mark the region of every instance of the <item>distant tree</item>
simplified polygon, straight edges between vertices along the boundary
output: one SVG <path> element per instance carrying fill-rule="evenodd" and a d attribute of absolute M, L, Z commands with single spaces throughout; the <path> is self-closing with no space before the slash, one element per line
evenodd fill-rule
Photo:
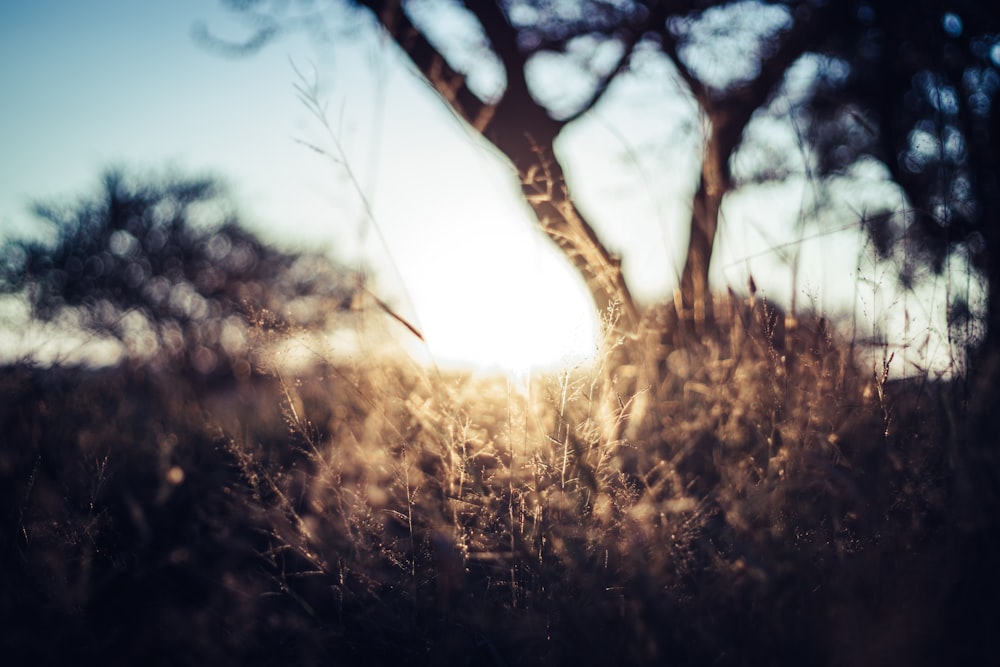
<path fill-rule="evenodd" d="M 337 313 L 348 308 L 357 285 L 347 270 L 319 253 L 286 252 L 265 244 L 241 225 L 224 196 L 224 188 L 213 178 L 165 177 L 133 178 L 114 168 L 104 174 L 99 193 L 64 204 L 41 203 L 34 208 L 39 218 L 55 227 L 55 243 L 13 239 L 0 246 L 0 293 L 24 295 L 35 318 L 48 322 L 71 310 L 83 329 L 120 340 L 133 358 L 166 363 L 201 375 L 234 370 L 247 373 L 248 330 L 254 317 L 266 317 L 270 325 L 328 326 Z"/>

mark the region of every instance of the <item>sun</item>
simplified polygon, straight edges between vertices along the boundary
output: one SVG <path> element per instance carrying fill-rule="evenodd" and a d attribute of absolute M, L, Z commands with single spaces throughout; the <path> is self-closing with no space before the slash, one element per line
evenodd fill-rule
<path fill-rule="evenodd" d="M 599 329 L 596 313 L 585 287 L 568 263 L 548 241 L 531 232 L 515 233 L 508 228 L 479 239 L 446 236 L 435 241 L 432 251 L 435 261 L 400 262 L 400 271 L 405 282 L 407 300 L 412 304 L 413 323 L 423 337 L 422 346 L 432 362 L 442 366 L 488 372 L 500 372 L 515 377 L 536 371 L 553 370 L 582 363 L 595 356 Z"/>
<path fill-rule="evenodd" d="M 417 305 L 429 353 L 436 363 L 485 371 L 496 371 L 515 377 L 539 370 L 550 370 L 584 362 L 595 354 L 598 328 L 595 314 L 589 296 L 568 269 L 553 261 L 550 265 L 521 266 L 518 271 L 502 272 L 488 265 L 469 270 L 464 281 L 453 282 L 446 289 L 418 300 Z"/>
<path fill-rule="evenodd" d="M 523 198 L 520 185 L 509 164 L 491 148 L 446 124 L 440 127 L 429 121 L 424 127 L 393 133 L 395 126 L 387 125 L 386 145 L 395 146 L 394 158 L 379 163 L 377 196 L 363 223 L 366 239 L 359 253 L 373 272 L 379 297 L 421 332 L 423 350 L 434 364 L 516 374 L 537 369 L 553 369 L 595 357 L 599 328 L 597 314 L 584 282 L 554 243 L 541 230 L 535 216 Z"/>

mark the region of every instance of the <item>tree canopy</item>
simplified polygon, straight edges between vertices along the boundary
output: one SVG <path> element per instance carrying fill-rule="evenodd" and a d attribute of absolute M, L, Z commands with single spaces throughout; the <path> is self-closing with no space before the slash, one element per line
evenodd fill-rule
<path fill-rule="evenodd" d="M 255 318 L 266 317 L 270 325 L 327 326 L 339 312 L 349 308 L 357 284 L 348 270 L 322 254 L 284 251 L 266 244 L 241 224 L 219 180 L 184 176 L 130 176 L 118 168 L 104 172 L 99 192 L 64 203 L 36 204 L 35 214 L 55 229 L 55 242 L 15 239 L 0 246 L 0 293 L 24 295 L 37 319 L 49 322 L 70 311 L 85 330 L 119 340 L 133 359 L 176 365 L 202 375 L 233 370 L 242 374 L 249 373 L 247 335 Z"/>
<path fill-rule="evenodd" d="M 620 308 L 622 329 L 635 328 L 639 315 L 617 257 L 603 242 L 576 201 L 554 144 L 563 128 L 591 112 L 623 77 L 650 77 L 640 66 L 643 59 L 660 58 L 679 93 L 695 101 L 699 114 L 701 158 L 690 206 L 690 233 L 676 301 L 678 319 L 702 331 L 712 314 L 709 272 L 725 197 L 738 187 L 788 174 L 762 162 L 751 179 L 733 177 L 733 160 L 748 139 L 747 129 L 755 118 L 778 114 L 776 101 L 783 101 L 799 137 L 804 172 L 819 186 L 868 162 L 882 163 L 905 202 L 862 213 L 862 221 L 883 258 L 901 252 L 900 274 L 903 285 L 911 285 L 920 270 L 940 271 L 955 254 L 968 258 L 969 274 L 987 284 L 987 312 L 965 312 L 1000 336 L 1000 270 L 988 259 L 999 252 L 997 154 L 1000 132 L 996 99 L 1000 68 L 1000 24 L 996 7 L 970 0 L 737 0 L 513 0 L 442 2 L 431 0 L 285 3 L 272 0 L 228 0 L 224 3 L 249 20 L 252 31 L 236 51 L 251 52 L 290 28 L 321 30 L 357 12 L 393 41 L 447 105 L 510 160 L 541 229 L 562 249 L 587 283 L 598 309 Z M 546 89 L 538 68 L 556 61 L 573 73 L 574 84 L 558 95 Z M 806 60 L 814 65 L 815 75 L 792 88 L 789 73 Z M 482 85 L 482 68 L 499 71 L 499 89 Z M 435 25 L 442 16 L 450 31 Z"/>
<path fill-rule="evenodd" d="M 1000 10 L 990 4 L 953 0 L 925 0 L 907 3 L 886 0 L 835 7 L 830 13 L 831 35 L 825 43 L 826 62 L 802 111 L 820 175 L 841 174 L 864 160 L 883 164 L 906 198 L 907 207 L 872 216 L 863 221 L 881 256 L 894 259 L 904 288 L 918 283 L 923 272 L 941 273 L 953 258 L 972 279 L 985 281 L 988 294 L 987 312 L 977 312 L 966 296 L 953 298 L 948 316 L 953 327 L 976 319 L 994 336 L 1000 335 L 1000 281 L 997 271 L 1000 260 L 1000 105 L 996 104 L 1000 81 Z"/>

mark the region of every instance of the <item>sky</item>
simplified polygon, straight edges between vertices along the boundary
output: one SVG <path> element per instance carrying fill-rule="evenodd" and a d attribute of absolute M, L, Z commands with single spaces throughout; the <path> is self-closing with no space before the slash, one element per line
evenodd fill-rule
<path fill-rule="evenodd" d="M 38 228 L 29 211 L 33 201 L 92 192 L 102 169 L 114 163 L 137 169 L 173 168 L 220 174 L 231 184 L 242 212 L 262 235 L 279 243 L 322 248 L 353 262 L 362 257 L 373 267 L 384 299 L 421 328 L 437 362 L 507 366 L 538 366 L 582 356 L 593 349 L 595 330 L 586 295 L 572 271 L 536 231 L 511 190 L 514 186 L 502 163 L 484 146 L 469 141 L 468 134 L 410 73 L 390 62 L 379 44 L 346 36 L 329 45 L 291 34 L 253 57 L 226 58 L 193 40 L 193 28 L 200 21 L 223 37 L 246 34 L 241 25 L 212 3 L 191 1 L 130 3 L 102 0 L 85 3 L 41 2 L 4 4 L 0 12 L 0 87 L 6 91 L 0 138 L 0 237 L 32 233 Z M 297 70 L 318 86 L 335 134 L 332 138 L 296 94 Z M 345 159 L 341 165 L 302 146 L 301 141 L 318 144 Z M 373 206 L 378 233 L 363 213 L 362 197 Z"/>
<path fill-rule="evenodd" d="M 91 192 L 103 168 L 114 164 L 142 170 L 170 167 L 225 177 L 251 227 L 275 243 L 326 250 L 346 261 L 371 265 L 379 295 L 420 328 L 435 362 L 522 370 L 583 359 L 595 349 L 597 325 L 586 291 L 569 265 L 535 228 L 509 167 L 495 151 L 465 128 L 411 71 L 391 45 L 353 23 L 332 31 L 326 41 L 288 34 L 255 55 L 231 59 L 207 48 L 192 36 L 199 23 L 225 38 L 247 33 L 218 3 L 192 0 L 132 2 L 106 0 L 72 3 L 38 0 L 4 4 L 0 10 L 0 88 L 4 93 L 0 139 L 0 238 L 37 232 L 30 202 Z M 697 117 L 692 104 L 655 59 L 636 65 L 645 78 L 623 79 L 595 111 L 567 128 L 558 142 L 573 193 L 609 247 L 623 256 L 625 273 L 634 293 L 645 302 L 667 298 L 676 284 L 697 163 Z M 900 329 L 901 314 L 925 312 L 927 317 L 906 320 L 906 335 L 914 339 L 935 328 L 938 293 L 915 304 L 892 290 L 888 278 L 867 260 L 856 226 L 837 233 L 802 230 L 797 224 L 808 196 L 808 183 L 793 181 L 730 197 L 713 264 L 714 284 L 742 291 L 750 273 L 767 296 L 786 305 L 791 298 L 822 310 L 860 313 L 866 328 Z M 316 84 L 316 97 L 326 110 L 320 118 L 297 96 L 296 83 Z M 536 74 L 551 94 L 560 95 L 558 67 Z M 488 68 L 479 67 L 474 84 L 486 90 L 499 84 Z M 778 129 L 775 141 L 788 141 L 788 128 Z M 320 145 L 329 155 L 319 155 L 302 144 Z"/>

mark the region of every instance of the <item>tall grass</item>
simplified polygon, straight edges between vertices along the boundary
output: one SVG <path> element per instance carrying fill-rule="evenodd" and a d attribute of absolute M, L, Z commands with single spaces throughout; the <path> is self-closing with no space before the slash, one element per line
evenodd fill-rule
<path fill-rule="evenodd" d="M 985 640 L 967 622 L 982 609 L 964 605 L 964 524 L 976 521 L 975 508 L 957 504 L 963 443 L 955 442 L 954 422 L 962 418 L 947 384 L 888 381 L 886 368 L 862 368 L 827 323 L 817 318 L 782 327 L 774 310 L 735 297 L 717 299 L 717 331 L 682 346 L 665 347 L 654 310 L 637 340 L 613 341 L 597 364 L 533 378 L 521 389 L 504 378 L 442 373 L 401 360 L 325 361 L 295 374 L 272 358 L 254 378 L 225 389 L 201 389 L 176 377 L 123 370 L 100 372 L 8 367 L 3 376 L 4 583 L 2 639 L 8 655 L 43 663 L 77 652 L 85 662 L 193 664 L 215 659 L 251 664 L 546 664 L 619 662 L 633 664 L 937 664 L 953 657 L 988 656 Z"/>

